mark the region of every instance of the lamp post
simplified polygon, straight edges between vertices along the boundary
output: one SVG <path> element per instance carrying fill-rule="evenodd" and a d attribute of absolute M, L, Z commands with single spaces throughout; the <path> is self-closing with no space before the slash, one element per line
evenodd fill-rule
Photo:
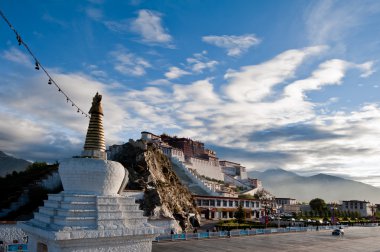
<path fill-rule="evenodd" d="M 368 207 L 370 207 L 372 215 L 372 221 L 374 222 L 375 221 L 375 217 L 374 212 L 375 214 L 376 205 L 372 204 Z"/>
<path fill-rule="evenodd" d="M 335 221 L 335 210 L 336 208 L 337 210 L 336 205 L 335 203 L 332 203 L 332 205 L 330 209 L 332 210 L 332 213 L 331 222 L 334 226 L 336 222 Z"/>

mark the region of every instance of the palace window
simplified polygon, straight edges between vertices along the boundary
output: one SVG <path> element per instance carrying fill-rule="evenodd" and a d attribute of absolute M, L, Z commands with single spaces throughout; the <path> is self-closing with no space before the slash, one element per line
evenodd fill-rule
<path fill-rule="evenodd" d="M 209 206 L 209 200 L 202 200 L 202 205 L 205 206 Z"/>

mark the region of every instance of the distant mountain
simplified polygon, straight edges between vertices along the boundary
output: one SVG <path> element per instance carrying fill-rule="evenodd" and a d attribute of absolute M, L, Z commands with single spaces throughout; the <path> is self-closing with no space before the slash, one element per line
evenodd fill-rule
<path fill-rule="evenodd" d="M 338 202 L 342 200 L 366 200 L 372 203 L 380 204 L 380 188 L 375 187 L 370 185 L 334 176 L 323 174 L 319 174 L 309 177 L 297 175 L 297 174 L 280 169 L 271 169 L 263 172 L 255 171 L 248 171 L 249 177 L 261 179 L 263 187 L 272 193 L 277 197 L 287 197 L 294 198 L 298 201 L 308 202 L 314 198 L 321 198 L 328 202 Z"/>
<path fill-rule="evenodd" d="M 8 155 L 1 151 L 0 152 L 0 177 L 3 177 L 7 175 L 7 174 L 11 174 L 13 171 L 17 171 L 18 172 L 26 170 L 26 168 L 32 163 L 25 160 L 16 158 Z"/>

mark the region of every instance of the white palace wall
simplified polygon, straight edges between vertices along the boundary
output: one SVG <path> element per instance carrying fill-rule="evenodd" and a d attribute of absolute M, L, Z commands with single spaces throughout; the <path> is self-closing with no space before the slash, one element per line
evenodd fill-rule
<path fill-rule="evenodd" d="M 224 181 L 224 175 L 221 170 L 221 168 L 218 163 L 218 161 L 211 161 L 202 159 L 194 158 L 190 158 L 190 163 L 192 164 L 185 164 L 190 168 L 195 169 L 199 174 L 207 177 L 219 180 Z"/>

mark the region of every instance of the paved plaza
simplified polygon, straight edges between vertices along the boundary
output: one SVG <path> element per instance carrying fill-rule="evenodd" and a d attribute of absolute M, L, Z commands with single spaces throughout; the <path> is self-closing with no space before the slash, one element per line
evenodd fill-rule
<path fill-rule="evenodd" d="M 380 252 L 380 227 L 351 227 L 345 229 L 345 234 L 343 238 L 330 235 L 332 230 L 326 231 L 313 231 L 298 233 L 288 233 L 250 236 L 240 237 L 182 241 L 153 243 L 153 252 L 171 252 L 178 251 L 182 252 L 193 251 L 212 252 L 231 251 L 235 252 L 250 251 L 306 251 L 310 252 L 315 251 L 343 251 L 347 252 L 352 251 L 360 251 L 371 252 L 376 251 Z"/>

